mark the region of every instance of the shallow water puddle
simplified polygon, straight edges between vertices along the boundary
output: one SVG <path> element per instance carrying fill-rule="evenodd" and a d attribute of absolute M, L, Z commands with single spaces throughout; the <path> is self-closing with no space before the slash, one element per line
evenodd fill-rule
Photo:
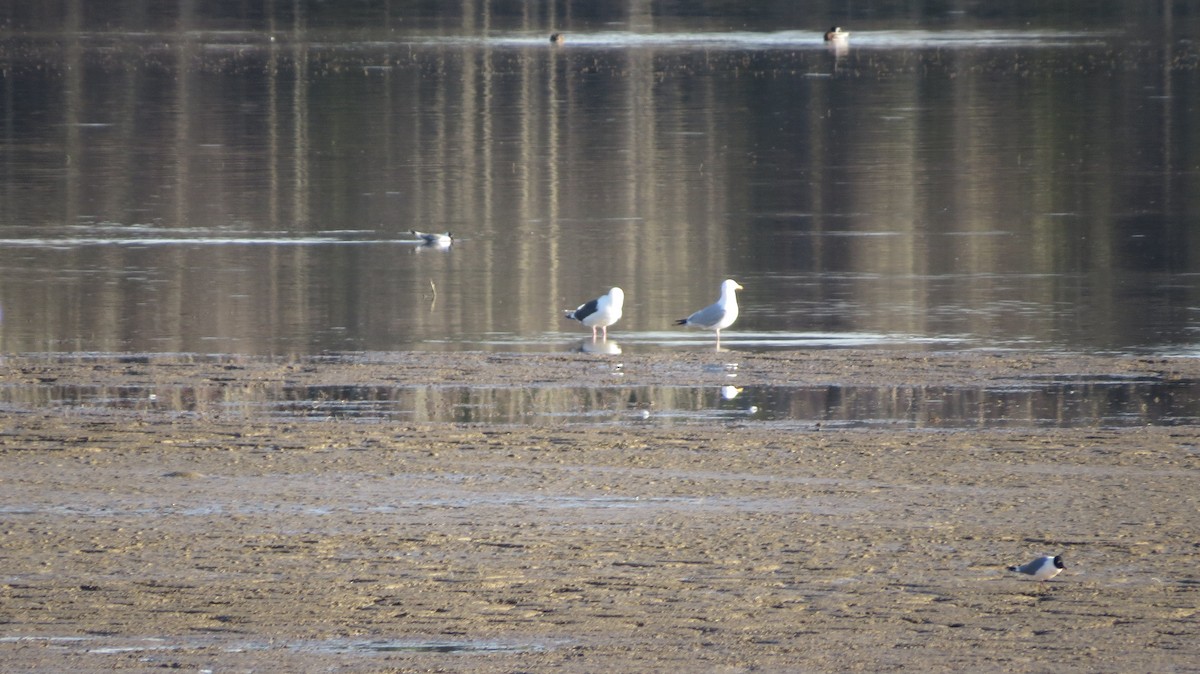
<path fill-rule="evenodd" d="M 41 386 L 0 388 L 0 404 L 18 409 L 56 407 L 80 411 L 120 411 L 136 414 L 187 414 L 276 418 L 507 424 L 659 424 L 776 422 L 811 427 L 868 427 L 957 428 L 1182 425 L 1200 422 L 1200 387 L 1197 382 L 1105 377 L 1073 380 L 1031 378 L 1027 383 L 989 387 L 920 386 L 608 386 L 588 387 L 548 386 L 526 388 L 457 386 L 305 386 L 281 384 L 253 384 L 242 387 L 210 386 Z"/>
<path fill-rule="evenodd" d="M 384 653 L 391 652 L 465 654 L 478 653 L 484 654 L 495 653 L 518 653 L 545 650 L 541 647 L 524 644 L 510 644 L 497 642 L 453 641 L 411 642 L 399 641 L 369 641 L 344 644 L 326 644 L 317 649 L 329 652 L 367 652 Z"/>

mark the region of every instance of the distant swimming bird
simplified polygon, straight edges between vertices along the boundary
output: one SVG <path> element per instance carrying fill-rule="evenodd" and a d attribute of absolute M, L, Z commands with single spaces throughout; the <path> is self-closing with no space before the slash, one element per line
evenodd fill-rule
<path fill-rule="evenodd" d="M 557 33 L 557 32 L 550 35 L 549 41 L 553 44 L 562 44 L 564 41 L 564 37 L 561 33 Z"/>
<path fill-rule="evenodd" d="M 824 33 L 824 42 L 845 42 L 851 33 L 843 31 L 839 26 L 834 26 Z"/>
<path fill-rule="evenodd" d="M 583 304 L 574 310 L 565 312 L 565 318 L 576 320 L 592 330 L 593 336 L 592 341 L 596 342 L 596 331 L 598 327 L 603 330 L 603 340 L 607 341 L 607 327 L 614 324 L 621 318 L 624 298 L 623 289 L 614 286 L 607 294 Z"/>
<path fill-rule="evenodd" d="M 1059 574 L 1065 567 L 1061 556 L 1051 556 L 1047 555 L 1020 566 L 1009 566 L 1008 570 L 1032 576 L 1035 580 L 1042 581 L 1048 580 Z"/>
<path fill-rule="evenodd" d="M 451 245 L 453 241 L 450 232 L 440 234 L 434 233 L 425 233 L 414 230 L 410 230 L 411 234 L 421 239 L 425 245 L 443 247 L 447 247 Z"/>
<path fill-rule="evenodd" d="M 732 325 L 737 319 L 739 312 L 735 291 L 744 288 L 732 279 L 727 279 L 721 283 L 721 295 L 716 303 L 698 311 L 684 319 L 677 320 L 675 324 L 715 330 L 718 350 L 720 347 L 720 331 Z"/>

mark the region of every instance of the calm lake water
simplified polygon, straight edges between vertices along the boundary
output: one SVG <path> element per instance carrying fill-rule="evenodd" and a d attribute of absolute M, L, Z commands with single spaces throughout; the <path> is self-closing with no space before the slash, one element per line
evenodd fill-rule
<path fill-rule="evenodd" d="M 977 2 L 916 16 L 902 3 L 867 3 L 857 14 L 834 2 L 803 14 L 790 3 L 764 3 L 732 15 L 725 3 L 629 3 L 599 11 L 585 2 L 558 2 L 510 15 L 481 2 L 373 8 L 367 3 L 241 3 L 0 3 L 0 350 L 296 354 L 349 350 L 557 351 L 578 348 L 590 333 L 561 313 L 618 285 L 626 291 L 625 317 L 609 333 L 624 352 L 711 348 L 711 335 L 674 328 L 672 322 L 715 300 L 723 278 L 740 281 L 741 319 L 721 340 L 731 350 L 852 346 L 1105 350 L 1184 354 L 1200 353 L 1200 69 L 1200 16 L 1171 14 L 1171 2 L 1062 3 L 1051 15 L 1018 2 L 999 13 L 977 14 Z M 454 233 L 448 250 L 415 245 L 411 229 Z M 835 21 L 853 33 L 846 49 L 828 48 L 820 33 Z M 564 44 L 550 44 L 551 30 L 564 30 Z"/>

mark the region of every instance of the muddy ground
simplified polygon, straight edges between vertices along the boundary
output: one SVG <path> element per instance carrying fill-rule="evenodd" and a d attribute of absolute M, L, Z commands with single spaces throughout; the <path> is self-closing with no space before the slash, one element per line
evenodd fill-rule
<path fill-rule="evenodd" d="M 80 386 L 169 390 L 249 389 L 267 384 L 573 386 L 710 384 L 727 380 L 733 363 L 739 385 L 802 383 L 978 386 L 1067 377 L 1124 377 L 1162 381 L 1200 380 L 1197 360 L 1001 353 L 943 354 L 823 350 L 815 353 L 623 356 L 486 354 L 356 354 L 307 359 L 140 356 L 7 357 L 0 372 L 0 660 L 5 671 L 110 671 L 114 670 L 567 672 L 758 671 L 1200 671 L 1200 429 L 1190 426 L 939 430 L 827 428 L 747 422 L 472 425 L 281 417 L 226 407 L 70 405 L 61 394 Z M 1047 584 L 1018 577 L 1003 568 L 1044 553 L 1064 555 L 1068 569 Z"/>

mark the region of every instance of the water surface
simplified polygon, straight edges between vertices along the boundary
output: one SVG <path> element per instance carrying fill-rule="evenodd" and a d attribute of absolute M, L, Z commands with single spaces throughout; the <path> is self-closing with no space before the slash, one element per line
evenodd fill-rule
<path fill-rule="evenodd" d="M 721 279 L 743 283 L 741 319 L 721 342 L 732 349 L 874 346 L 1196 352 L 1200 147 L 1188 129 L 1200 104 L 1194 18 L 1173 16 L 1169 5 L 1130 2 L 1049 12 L 1020 4 L 991 16 L 952 11 L 914 17 L 885 3 L 869 16 L 836 15 L 852 34 L 848 49 L 828 49 L 811 23 L 782 8 L 729 16 L 703 2 L 692 10 L 667 2 L 658 14 L 557 4 L 538 16 L 448 6 L 438 13 L 336 11 L 303 5 L 228 12 L 146 10 L 140 3 L 116 3 L 112 15 L 71 2 L 62 15 L 9 8 L 0 90 L 0 350 L 273 354 L 409 350 L 557 351 L 579 349 L 584 330 L 560 314 L 618 284 L 627 291 L 625 318 L 610 331 L 625 352 L 709 348 L 710 336 L 673 329 L 672 322 L 715 300 Z M 448 250 L 421 247 L 408 232 L 451 231 L 457 240 Z M 567 32 L 564 45 L 548 43 L 551 28 Z"/>
<path fill-rule="evenodd" d="M 1200 388 L 1195 381 L 1121 377 L 1064 377 L 1051 379 L 1031 378 L 1027 383 L 986 386 L 869 386 L 863 385 L 713 386 L 533 386 L 529 387 L 462 385 L 304 385 L 247 382 L 243 384 L 90 386 L 54 384 L 0 388 L 0 405 L 13 412 L 52 408 L 67 414 L 131 415 L 145 419 L 187 417 L 306 420 L 310 421 L 345 420 L 372 423 L 429 423 L 532 425 L 586 424 L 667 426 L 717 423 L 740 424 L 771 423 L 781 427 L 811 430 L 830 428 L 956 429 L 1117 427 L 1190 425 L 1200 423 Z"/>

